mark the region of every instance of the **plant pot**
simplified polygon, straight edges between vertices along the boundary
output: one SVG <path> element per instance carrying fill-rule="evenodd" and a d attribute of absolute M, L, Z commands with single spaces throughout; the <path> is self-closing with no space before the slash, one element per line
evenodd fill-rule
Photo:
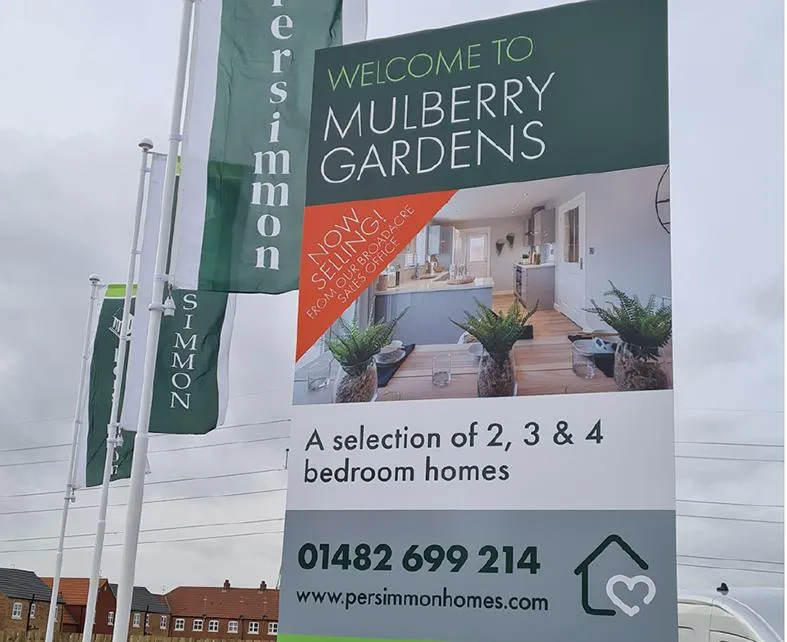
<path fill-rule="evenodd" d="M 477 389 L 479 397 L 506 397 L 515 396 L 517 391 L 516 375 L 513 354 L 509 353 L 503 357 L 494 358 L 484 351 L 480 359 L 477 378 Z"/>
<path fill-rule="evenodd" d="M 662 364 L 663 352 L 660 348 L 655 356 L 643 355 L 639 347 L 623 342 L 619 342 L 615 351 L 614 370 L 614 381 L 619 391 L 661 390 L 669 388 L 669 381 Z"/>
<path fill-rule="evenodd" d="M 348 372 L 340 367 L 334 386 L 334 403 L 349 403 L 370 402 L 376 399 L 378 387 L 377 369 L 373 359 L 364 366 L 359 368 L 357 372 Z"/>

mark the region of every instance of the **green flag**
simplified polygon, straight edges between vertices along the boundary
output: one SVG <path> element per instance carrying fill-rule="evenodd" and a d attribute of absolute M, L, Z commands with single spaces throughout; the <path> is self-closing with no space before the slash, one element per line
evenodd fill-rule
<path fill-rule="evenodd" d="M 225 292 L 280 294 L 297 289 L 302 220 L 305 196 L 308 125 L 311 103 L 314 51 L 364 37 L 365 31 L 365 0 L 289 0 L 282 2 L 251 0 L 204 0 L 195 6 L 196 31 L 193 45 L 189 111 L 186 126 L 189 135 L 184 144 L 179 208 L 175 224 L 173 277 L 177 287 Z"/>
<path fill-rule="evenodd" d="M 176 315 L 163 320 L 160 333 L 149 431 L 159 433 L 200 434 L 208 432 L 222 423 L 226 404 L 226 375 L 219 373 L 220 367 L 226 372 L 227 341 L 222 349 L 222 333 L 228 309 L 227 294 L 175 291 Z M 98 301 L 92 336 L 86 412 L 83 421 L 87 429 L 80 438 L 76 487 L 93 487 L 102 483 L 106 450 L 107 428 L 110 421 L 113 390 L 120 366 L 117 362 L 125 291 L 124 284 L 102 285 L 103 297 Z M 133 323 L 137 305 L 137 286 L 134 286 L 131 299 L 130 346 L 125 358 L 123 384 L 120 390 L 120 435 L 123 441 L 116 449 L 111 480 L 130 478 L 135 433 L 141 388 L 141 378 L 132 375 L 130 364 L 144 356 L 144 336 L 139 327 L 146 319 Z"/>
<path fill-rule="evenodd" d="M 93 336 L 92 353 L 89 375 L 87 410 L 88 430 L 86 444 L 84 475 L 84 485 L 88 487 L 101 485 L 102 481 L 106 451 L 107 429 L 110 419 L 113 389 L 116 372 L 119 341 L 125 292 L 125 284 L 112 284 L 104 287 L 104 297 L 98 310 L 97 321 Z M 122 444 L 116 448 L 111 481 L 130 478 L 133 449 L 133 434 L 122 431 Z M 123 368 L 127 366 L 127 358 Z"/>
<path fill-rule="evenodd" d="M 175 304 L 174 316 L 163 316 L 160 327 L 149 429 L 151 433 L 206 434 L 224 422 L 228 398 L 228 365 L 230 341 L 234 317 L 235 297 L 226 293 L 189 290 L 173 290 L 164 296 L 171 296 Z M 151 167 L 139 265 L 139 291 L 140 310 L 144 312 L 152 297 L 155 262 L 162 205 L 166 155 L 155 153 Z M 136 431 L 140 407 L 148 326 L 147 314 L 139 314 L 135 323 L 129 350 L 129 359 L 120 425 L 125 430 Z"/>
<path fill-rule="evenodd" d="M 163 317 L 160 328 L 149 429 L 153 433 L 184 434 L 204 434 L 221 425 L 224 420 L 228 399 L 228 361 L 230 337 L 234 313 L 234 299 L 225 293 L 176 290 L 170 293 L 175 303 L 175 314 L 171 317 Z M 147 319 L 142 315 L 132 335 L 128 378 L 126 383 L 127 397 L 123 404 L 120 426 L 130 431 L 136 431 L 143 371 Z"/>

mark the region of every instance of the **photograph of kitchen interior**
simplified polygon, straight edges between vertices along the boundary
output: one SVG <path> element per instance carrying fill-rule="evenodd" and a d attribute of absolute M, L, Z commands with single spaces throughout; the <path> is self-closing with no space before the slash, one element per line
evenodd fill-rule
<path fill-rule="evenodd" d="M 305 404 L 582 393 L 666 389 L 672 386 L 669 206 L 669 167 L 661 165 L 599 174 L 582 175 L 459 190 L 343 315 L 345 322 L 356 325 L 353 340 L 347 340 L 346 329 L 338 321 L 296 365 L 294 403 Z M 372 326 L 395 322 L 383 330 Z"/>

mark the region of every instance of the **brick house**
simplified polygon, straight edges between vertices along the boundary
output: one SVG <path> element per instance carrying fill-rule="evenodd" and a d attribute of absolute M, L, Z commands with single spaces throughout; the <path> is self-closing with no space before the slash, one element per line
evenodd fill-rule
<path fill-rule="evenodd" d="M 50 588 L 34 572 L 18 569 L 0 568 L 0 631 L 19 632 L 34 631 L 46 632 L 49 607 L 52 593 Z M 59 597 L 56 618 L 56 629 L 60 630 L 63 623 L 63 600 Z"/>
<path fill-rule="evenodd" d="M 63 632 L 80 633 L 84 631 L 88 592 L 89 592 L 89 578 L 61 578 L 59 586 L 59 592 L 64 602 L 64 618 L 62 626 Z M 107 579 L 101 578 L 98 587 L 95 617 L 93 632 L 97 634 L 112 634 L 112 627 L 107 622 L 109 613 L 115 611 L 115 598 Z M 52 577 L 42 577 L 42 581 L 51 588 L 53 581 Z"/>
<path fill-rule="evenodd" d="M 169 633 L 171 637 L 218 639 L 258 640 L 266 642 L 275 640 L 278 632 L 279 590 L 268 588 L 264 581 L 258 588 L 232 588 L 228 579 L 222 587 L 177 587 L 165 595 L 170 611 L 171 623 Z"/>
<path fill-rule="evenodd" d="M 135 586 L 133 589 L 129 627 L 129 636 L 143 635 L 166 636 L 169 629 L 169 609 L 163 596 L 152 593 L 147 588 Z M 115 599 L 117 594 L 117 584 L 111 584 L 110 589 Z M 112 623 L 110 627 L 114 624 L 114 613 L 111 614 Z"/>

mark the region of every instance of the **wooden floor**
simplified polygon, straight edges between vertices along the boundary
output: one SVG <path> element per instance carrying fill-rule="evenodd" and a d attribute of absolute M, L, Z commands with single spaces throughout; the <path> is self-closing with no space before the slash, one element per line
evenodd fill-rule
<path fill-rule="evenodd" d="M 581 333 L 581 328 L 569 319 L 554 309 L 548 310 L 537 310 L 528 322 L 533 325 L 535 337 L 563 337 L 568 345 L 568 334 Z M 495 312 L 504 313 L 510 308 L 513 302 L 517 300 L 514 295 L 493 295 L 492 307 Z M 518 304 L 519 309 L 524 310 L 524 307 Z"/>

